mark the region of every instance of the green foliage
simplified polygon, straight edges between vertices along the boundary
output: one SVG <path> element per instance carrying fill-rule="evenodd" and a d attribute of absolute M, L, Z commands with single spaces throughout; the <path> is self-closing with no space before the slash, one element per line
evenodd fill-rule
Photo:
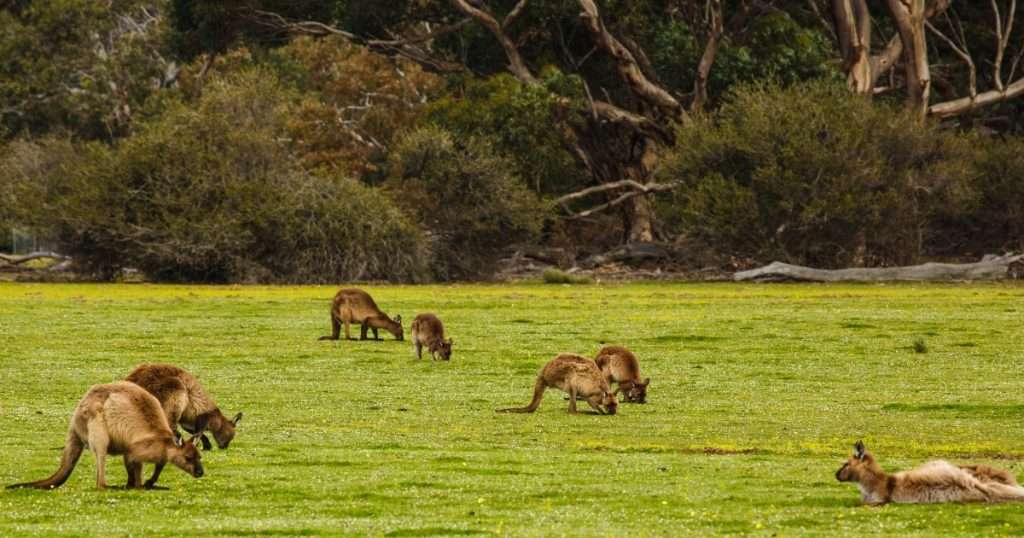
<path fill-rule="evenodd" d="M 837 78 L 838 72 L 830 64 L 833 54 L 833 46 L 828 37 L 817 30 L 801 26 L 784 12 L 773 12 L 753 19 L 741 33 L 725 35 L 709 77 L 708 90 L 712 98 L 721 97 L 738 84 L 760 81 L 773 81 L 784 84 L 821 78 Z M 649 53 L 656 71 L 665 84 L 679 92 L 690 92 L 695 82 L 696 68 L 704 51 L 704 42 L 684 20 L 670 18 L 655 20 L 651 26 Z"/>
<path fill-rule="evenodd" d="M 562 193 L 585 180 L 583 172 L 570 154 L 564 149 L 553 112 L 556 95 L 552 90 L 565 94 L 582 93 L 578 79 L 566 76 L 553 68 L 545 72 L 545 85 L 524 85 L 509 74 L 500 74 L 484 79 L 465 80 L 461 89 L 431 103 L 424 112 L 425 121 L 451 132 L 456 138 L 483 137 L 492 141 L 496 149 L 512 158 L 515 173 L 537 193 Z"/>
<path fill-rule="evenodd" d="M 556 268 L 549 268 L 544 270 L 542 277 L 545 284 L 590 284 L 594 282 L 593 278 L 585 275 L 574 275 Z"/>
<path fill-rule="evenodd" d="M 164 4 L 158 1 L 128 0 L 106 4 L 83 0 L 44 0 L 30 3 L 22 9 L 0 8 L 0 58 L 6 58 L 0 65 L 0 140 L 22 133 L 39 134 L 68 131 L 84 139 L 109 139 L 126 134 L 130 130 L 133 110 L 141 105 L 152 92 L 159 88 L 169 65 L 164 57 L 163 40 L 167 31 L 162 9 Z"/>
<path fill-rule="evenodd" d="M 545 207 L 514 172 L 515 168 L 511 161 L 497 152 L 489 142 L 478 138 L 457 138 L 447 131 L 434 127 L 424 127 L 405 134 L 392 155 L 392 174 L 389 185 L 398 202 L 408 209 L 432 235 L 434 275 L 443 279 L 475 277 L 485 273 L 504 248 L 517 241 L 530 241 L 538 236 L 546 211 Z"/>
<path fill-rule="evenodd" d="M 685 183 L 662 213 L 678 229 L 712 243 L 725 252 L 831 267 L 865 263 L 871 265 L 913 262 L 922 252 L 935 219 L 967 213 L 976 198 L 970 187 L 970 139 L 940 129 L 936 123 L 918 124 L 912 117 L 851 96 L 839 85 L 816 83 L 783 88 L 772 85 L 752 86 L 736 93 L 715 117 L 701 117 L 679 131 L 677 144 L 668 154 L 660 174 L 664 179 Z"/>
<path fill-rule="evenodd" d="M 259 70 L 209 82 L 199 103 L 174 105 L 115 149 L 96 144 L 81 146 L 62 140 L 51 140 L 17 153 L 5 165 L 27 196 L 21 219 L 58 238 L 63 251 L 100 274 L 109 276 L 120 267 L 133 266 L 160 280 L 231 281 L 295 281 L 320 282 L 359 279 L 415 280 L 423 275 L 418 233 L 384 195 L 343 177 L 315 177 L 300 170 L 289 155 L 284 126 L 294 97 Z"/>

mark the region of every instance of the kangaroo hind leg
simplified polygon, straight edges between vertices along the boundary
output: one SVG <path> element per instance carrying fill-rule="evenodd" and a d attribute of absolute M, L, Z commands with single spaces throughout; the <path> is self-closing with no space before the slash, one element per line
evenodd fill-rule
<path fill-rule="evenodd" d="M 96 485 L 97 489 L 103 489 L 107 486 L 105 478 L 105 463 L 109 441 L 109 437 L 106 431 L 104 424 L 97 420 L 91 420 L 88 426 L 88 444 L 93 452 L 96 459 Z"/>

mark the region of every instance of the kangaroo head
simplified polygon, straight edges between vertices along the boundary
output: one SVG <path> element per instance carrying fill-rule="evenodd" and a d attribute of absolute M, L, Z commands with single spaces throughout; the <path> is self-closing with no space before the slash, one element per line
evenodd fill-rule
<path fill-rule="evenodd" d="M 442 360 L 450 360 L 453 340 L 449 339 L 447 340 L 441 340 L 431 345 L 431 353 L 437 353 Z"/>
<path fill-rule="evenodd" d="M 219 449 L 226 449 L 234 438 L 236 433 L 236 428 L 242 418 L 242 412 L 237 413 L 233 418 L 229 420 L 218 412 L 218 417 L 210 421 L 208 426 L 213 435 Z"/>
<path fill-rule="evenodd" d="M 186 441 L 179 437 L 175 438 L 175 446 L 171 453 L 169 458 L 172 463 L 191 475 L 197 478 L 204 476 L 204 470 L 201 461 L 201 455 L 198 446 L 201 441 L 201 433 L 197 433 Z"/>
<path fill-rule="evenodd" d="M 396 315 L 392 321 L 397 325 L 397 329 L 391 330 L 392 333 L 398 341 L 404 341 L 404 331 L 401 322 L 401 315 Z"/>
<path fill-rule="evenodd" d="M 651 379 L 647 378 L 642 381 L 633 383 L 626 393 L 624 398 L 627 402 L 643 404 L 646 403 L 646 395 L 647 387 Z"/>
<path fill-rule="evenodd" d="M 865 477 L 882 472 L 872 455 L 866 451 L 863 441 L 858 440 L 854 446 L 854 452 L 844 464 L 836 473 L 837 480 L 841 482 L 859 482 Z"/>

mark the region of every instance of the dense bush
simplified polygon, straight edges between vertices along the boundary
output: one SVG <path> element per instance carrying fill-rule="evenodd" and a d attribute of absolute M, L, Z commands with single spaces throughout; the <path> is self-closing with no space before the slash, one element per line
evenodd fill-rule
<path fill-rule="evenodd" d="M 979 145 L 974 160 L 975 175 L 971 185 L 979 197 L 977 203 L 965 217 L 949 219 L 940 236 L 936 238 L 936 248 L 943 248 L 943 253 L 979 255 L 989 253 L 999 253 L 1005 250 L 1020 252 L 1024 251 L 1024 139 L 1020 137 L 985 141 Z"/>
<path fill-rule="evenodd" d="M 971 139 L 940 129 L 936 123 L 918 123 L 913 117 L 850 95 L 843 87 L 815 82 L 783 88 L 769 85 L 748 87 L 734 94 L 715 117 L 697 118 L 678 132 L 678 141 L 665 160 L 660 173 L 663 181 L 680 181 L 684 186 L 661 209 L 667 220 L 679 230 L 715 245 L 722 252 L 822 266 L 881 265 L 914 262 L 923 252 L 938 219 L 958 219 L 971 210 L 978 197 L 971 188 Z"/>
<path fill-rule="evenodd" d="M 546 70 L 544 85 L 523 85 L 509 74 L 500 74 L 484 80 L 468 80 L 454 92 L 429 104 L 424 115 L 426 122 L 448 131 L 457 138 L 487 137 L 497 150 L 510 157 L 516 173 L 537 193 L 550 194 L 571 191 L 589 179 L 570 153 L 565 149 L 562 138 L 557 129 L 552 128 L 558 121 L 554 114 L 556 94 L 554 86 L 566 78 L 553 70 Z"/>
<path fill-rule="evenodd" d="M 115 148 L 94 144 L 80 146 L 58 139 L 23 146 L 4 160 L 0 175 L 8 175 L 25 202 L 18 218 L 58 240 L 63 250 L 97 273 L 108 275 L 120 267 L 133 266 L 160 280 L 218 281 L 333 281 L 359 279 L 414 280 L 423 277 L 424 253 L 418 232 L 385 195 L 343 177 L 316 177 L 301 170 L 290 155 L 285 124 L 294 97 L 261 72 L 252 72 L 208 83 L 199 102 L 170 104 L 158 118 L 146 124 Z"/>
<path fill-rule="evenodd" d="M 489 143 L 476 138 L 458 139 L 442 129 L 427 127 L 407 133 L 392 154 L 392 175 L 389 185 L 397 201 L 413 213 L 431 234 L 432 268 L 435 275 L 442 279 L 477 277 L 488 272 L 492 263 L 505 247 L 512 243 L 533 240 L 539 233 L 546 211 L 543 205 L 513 172 L 515 168 L 510 160 L 498 154 Z"/>

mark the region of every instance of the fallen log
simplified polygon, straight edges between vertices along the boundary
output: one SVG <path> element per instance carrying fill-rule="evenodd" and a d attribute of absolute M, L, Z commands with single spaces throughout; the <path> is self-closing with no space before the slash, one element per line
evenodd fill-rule
<path fill-rule="evenodd" d="M 1009 277 L 1012 263 L 1024 260 L 1024 254 L 1007 254 L 1002 256 L 994 255 L 986 255 L 978 262 L 963 264 L 935 263 L 931 262 L 912 266 L 873 268 L 852 268 L 832 270 L 818 269 L 779 262 L 775 262 L 763 267 L 735 273 L 734 280 L 768 282 L 789 281 L 835 282 L 923 281 L 999 280 Z"/>
<path fill-rule="evenodd" d="M 12 265 L 19 265 L 29 261 L 37 259 L 48 258 L 60 261 L 65 261 L 70 259 L 68 257 L 54 252 L 44 251 L 37 251 L 22 255 L 10 255 L 0 253 L 0 260 Z"/>
<path fill-rule="evenodd" d="M 616 248 L 606 253 L 590 256 L 581 262 L 580 266 L 588 269 L 612 263 L 638 264 L 647 261 L 656 261 L 671 257 L 672 253 L 670 245 L 664 243 L 648 242 L 641 243 L 630 243 Z"/>

